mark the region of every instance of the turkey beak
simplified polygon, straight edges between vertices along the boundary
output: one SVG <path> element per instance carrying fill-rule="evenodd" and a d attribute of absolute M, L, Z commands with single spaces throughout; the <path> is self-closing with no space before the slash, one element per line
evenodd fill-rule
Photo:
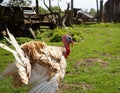
<path fill-rule="evenodd" d="M 73 40 L 70 41 L 72 42 L 70 42 L 73 48 L 74 43 L 73 45 Z"/>

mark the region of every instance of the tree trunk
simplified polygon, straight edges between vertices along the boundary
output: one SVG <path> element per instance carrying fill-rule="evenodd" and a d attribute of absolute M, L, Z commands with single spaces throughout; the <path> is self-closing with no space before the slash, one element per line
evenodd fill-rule
<path fill-rule="evenodd" d="M 56 13 L 52 11 L 52 9 L 48 6 L 47 5 L 45 2 L 45 0 L 43 0 L 44 4 L 52 15 L 51 14 L 51 19 L 56 25 L 57 26 L 62 27 L 66 27 L 65 23 L 67 19 L 69 11 L 70 5 L 69 3 L 67 6 L 67 10 L 65 12 L 64 16 L 62 16 L 60 15 L 61 11 L 61 9 L 59 5 L 57 6 L 60 8 L 60 12 L 57 13 L 58 19 L 55 15 Z M 59 21 L 59 22 L 58 23 L 58 21 Z M 71 23 L 71 22 L 70 21 L 70 23 Z"/>
<path fill-rule="evenodd" d="M 50 7 L 49 5 L 48 7 L 45 1 L 46 0 L 43 0 L 43 2 L 46 7 L 49 11 L 50 13 L 54 13 L 53 12 Z"/>
<path fill-rule="evenodd" d="M 75 23 L 74 22 L 73 17 L 74 12 L 73 7 L 74 3 L 73 0 L 71 0 L 71 24 Z"/>
<path fill-rule="evenodd" d="M 97 22 L 99 22 L 99 16 L 98 5 L 98 0 L 96 0 L 96 4 L 97 10 Z"/>
<path fill-rule="evenodd" d="M 49 7 L 51 10 L 51 0 L 49 0 Z"/>
<path fill-rule="evenodd" d="M 36 37 L 36 36 L 34 32 L 31 27 L 27 28 L 26 29 L 26 36 L 30 36 L 28 37 L 35 39 Z"/>
<path fill-rule="evenodd" d="M 66 27 L 65 23 L 68 25 L 66 26 L 71 26 L 72 25 L 71 22 L 71 18 L 72 17 L 68 18 L 68 15 L 72 13 L 69 12 L 70 4 L 69 2 L 67 5 L 67 10 L 65 12 L 64 17 L 63 15 L 61 22 L 62 20 L 62 27 Z M 67 21 L 67 19 L 68 19 L 68 20 Z"/>
<path fill-rule="evenodd" d="M 39 11 L 39 4 L 38 0 L 36 0 L 36 11 L 37 15 Z"/>
<path fill-rule="evenodd" d="M 100 22 L 102 22 L 102 18 L 103 6 L 103 0 L 100 0 Z"/>

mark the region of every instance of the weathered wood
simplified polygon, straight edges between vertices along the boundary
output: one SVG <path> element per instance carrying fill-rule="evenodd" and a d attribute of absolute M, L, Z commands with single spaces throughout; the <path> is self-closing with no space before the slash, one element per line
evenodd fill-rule
<path fill-rule="evenodd" d="M 112 22 L 112 21 L 116 22 L 120 22 L 120 0 L 109 0 L 105 3 L 104 7 L 104 11 L 103 18 L 104 22 Z"/>
<path fill-rule="evenodd" d="M 36 14 L 36 13 L 33 7 L 28 7 L 12 6 L 1 6 L 0 4 L 0 33 L 4 27 L 7 26 L 13 34 L 14 33 L 18 33 L 18 31 L 21 31 L 25 33 L 26 29 L 27 29 L 28 34 L 29 32 L 28 36 L 30 33 L 30 37 L 35 38 L 35 34 L 33 33 L 32 29 L 36 30 L 40 28 L 40 26 L 45 25 L 46 27 L 46 25 L 50 27 L 52 29 L 56 27 L 56 24 L 59 24 L 59 15 L 58 13 L 54 13 L 42 14 L 43 15 L 39 14 Z M 54 20 L 53 18 L 54 16 Z"/>
<path fill-rule="evenodd" d="M 36 37 L 35 33 L 34 32 L 31 27 L 27 29 L 29 34 L 31 38 L 35 39 Z"/>

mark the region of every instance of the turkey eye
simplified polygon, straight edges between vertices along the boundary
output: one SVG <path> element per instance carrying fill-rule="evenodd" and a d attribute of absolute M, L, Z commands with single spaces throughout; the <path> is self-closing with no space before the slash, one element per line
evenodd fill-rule
<path fill-rule="evenodd" d="M 67 38 L 68 43 L 69 42 L 70 42 L 72 38 L 69 36 Z"/>
<path fill-rule="evenodd" d="M 69 40 L 71 40 L 71 37 L 68 37 Z"/>

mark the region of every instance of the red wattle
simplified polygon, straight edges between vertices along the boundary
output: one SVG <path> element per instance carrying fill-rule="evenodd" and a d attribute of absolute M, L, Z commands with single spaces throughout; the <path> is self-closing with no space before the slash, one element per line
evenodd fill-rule
<path fill-rule="evenodd" d="M 68 48 L 67 47 L 66 52 L 64 55 L 66 59 L 68 57 L 70 53 L 70 49 Z"/>

